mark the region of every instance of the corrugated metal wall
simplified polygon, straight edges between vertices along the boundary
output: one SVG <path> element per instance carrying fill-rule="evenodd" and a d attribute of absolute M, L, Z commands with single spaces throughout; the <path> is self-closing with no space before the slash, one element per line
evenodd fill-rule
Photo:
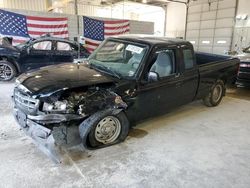
<path fill-rule="evenodd" d="M 218 54 L 222 54 L 231 49 L 231 47 L 234 24 L 236 4 L 236 0 L 210 0 L 209 2 L 206 0 L 199 0 L 197 1 L 192 1 L 189 6 L 188 15 L 187 32 L 186 36 L 187 40 L 192 41 L 196 50 L 198 51 L 214 53 Z"/>
<path fill-rule="evenodd" d="M 3 0 L 3 8 L 17 9 L 18 6 L 18 9 L 30 10 L 37 11 L 47 11 L 47 7 L 46 2 L 45 0 Z"/>

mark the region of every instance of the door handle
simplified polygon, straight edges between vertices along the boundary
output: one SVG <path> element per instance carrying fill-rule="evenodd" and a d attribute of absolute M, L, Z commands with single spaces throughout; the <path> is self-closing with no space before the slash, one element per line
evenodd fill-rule
<path fill-rule="evenodd" d="M 176 73 L 178 74 L 175 74 L 175 78 L 178 78 L 180 75 L 180 73 Z"/>

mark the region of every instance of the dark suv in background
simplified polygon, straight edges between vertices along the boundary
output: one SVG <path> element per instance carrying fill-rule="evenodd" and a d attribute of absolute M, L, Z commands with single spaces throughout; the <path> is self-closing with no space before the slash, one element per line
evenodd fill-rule
<path fill-rule="evenodd" d="M 237 82 L 236 80 L 236 85 L 240 87 L 250 87 L 250 46 L 246 48 L 245 48 L 242 53 L 241 53 L 236 56 L 240 59 L 240 65 L 238 73 Z"/>
<path fill-rule="evenodd" d="M 85 48 L 78 43 L 74 41 L 52 37 L 46 37 L 42 37 L 37 39 L 32 39 L 22 44 L 16 46 L 12 46 L 12 44 L 6 40 L 0 44 L 0 81 L 8 81 L 12 79 L 16 76 L 24 72 L 46 66 L 58 64 L 68 62 L 73 62 L 74 59 L 79 58 L 87 58 L 90 54 Z"/>

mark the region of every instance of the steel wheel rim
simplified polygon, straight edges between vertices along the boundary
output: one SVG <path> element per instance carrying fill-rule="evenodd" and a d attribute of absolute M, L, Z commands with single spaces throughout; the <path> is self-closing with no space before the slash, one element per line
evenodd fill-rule
<path fill-rule="evenodd" d="M 117 117 L 112 116 L 108 116 L 104 118 L 103 118 L 97 125 L 95 129 L 95 139 L 99 142 L 106 144 L 114 142 L 119 136 L 121 131 L 121 124 Z"/>
<path fill-rule="evenodd" d="M 6 80 L 10 79 L 13 75 L 13 71 L 11 67 L 8 65 L 1 63 L 0 64 L 0 77 L 2 80 Z"/>
<path fill-rule="evenodd" d="M 221 97 L 222 93 L 222 86 L 220 85 L 216 85 L 213 91 L 213 100 L 215 103 L 219 101 Z"/>

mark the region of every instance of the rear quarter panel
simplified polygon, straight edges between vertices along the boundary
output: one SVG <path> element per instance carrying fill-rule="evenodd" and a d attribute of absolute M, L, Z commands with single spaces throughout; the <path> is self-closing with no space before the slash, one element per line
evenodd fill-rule
<path fill-rule="evenodd" d="M 229 58 L 228 60 L 218 61 L 213 62 L 204 64 L 198 66 L 199 70 L 199 74 L 200 80 L 198 89 L 197 96 L 196 98 L 200 99 L 203 98 L 209 93 L 210 89 L 217 80 L 221 79 L 226 84 L 231 84 L 235 79 L 237 76 L 238 69 L 239 65 L 239 59 L 235 58 Z"/>

